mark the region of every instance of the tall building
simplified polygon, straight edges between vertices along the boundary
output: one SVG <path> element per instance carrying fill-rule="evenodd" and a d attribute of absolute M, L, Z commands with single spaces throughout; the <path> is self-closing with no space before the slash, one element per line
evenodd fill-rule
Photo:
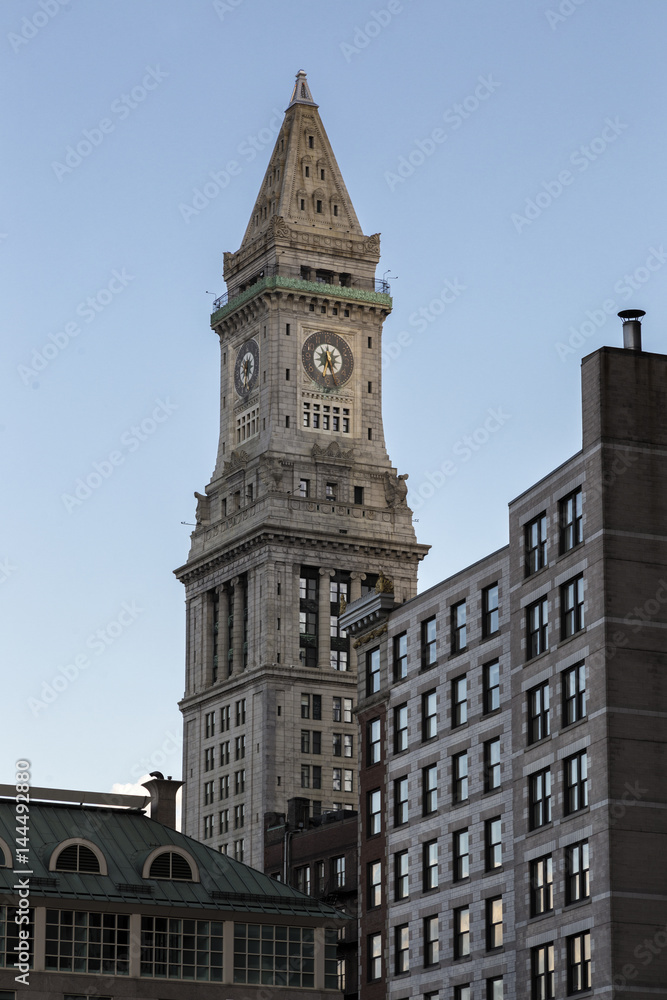
<path fill-rule="evenodd" d="M 341 601 L 354 601 L 374 587 L 381 573 L 393 579 L 398 600 L 415 597 L 418 563 L 428 548 L 416 543 L 405 480 L 392 466 L 385 447 L 381 408 L 381 339 L 383 322 L 393 306 L 386 283 L 375 279 L 380 236 L 363 234 L 304 74 L 300 72 L 239 251 L 224 255 L 224 278 L 229 291 L 216 302 L 210 325 L 221 341 L 220 442 L 212 479 L 199 498 L 188 562 L 175 572 L 186 588 L 187 621 L 185 694 L 180 706 L 184 717 L 184 831 L 255 866 L 263 865 L 263 813 L 285 812 L 288 799 L 308 797 L 312 812 L 356 807 L 358 754 L 355 718 L 357 681 L 347 636 L 337 622 Z"/>
<path fill-rule="evenodd" d="M 623 314 L 625 349 L 604 347 L 582 361 L 583 443 L 581 451 L 509 503 L 509 544 L 404 604 L 386 594 L 370 594 L 349 606 L 341 617 L 359 654 L 359 723 L 363 753 L 360 777 L 360 976 L 362 1000 L 419 996 L 433 1000 L 542 1000 L 581 995 L 663 997 L 667 980 L 667 907 L 665 891 L 667 829 L 667 357 L 642 351 L 638 313 Z"/>

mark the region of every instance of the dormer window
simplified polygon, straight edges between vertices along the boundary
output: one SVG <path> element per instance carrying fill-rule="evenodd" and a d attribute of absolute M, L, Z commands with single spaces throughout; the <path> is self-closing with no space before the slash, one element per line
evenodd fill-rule
<path fill-rule="evenodd" d="M 192 869 L 188 861 L 179 853 L 171 851 L 166 851 L 157 855 L 151 863 L 148 875 L 149 878 L 188 881 L 194 881 L 193 876 Z"/>
<path fill-rule="evenodd" d="M 51 871 L 84 873 L 89 874 L 107 874 L 103 871 L 98 854 L 89 846 L 79 843 L 71 843 L 60 850 L 50 868 Z"/>

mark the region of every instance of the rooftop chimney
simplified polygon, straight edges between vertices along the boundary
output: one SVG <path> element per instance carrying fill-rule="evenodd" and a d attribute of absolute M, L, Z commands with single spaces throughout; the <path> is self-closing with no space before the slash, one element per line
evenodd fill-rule
<path fill-rule="evenodd" d="M 623 323 L 623 346 L 625 349 L 642 351 L 641 338 L 641 318 L 645 315 L 645 311 L 641 310 L 624 310 L 618 313 L 618 317 L 622 319 Z"/>
<path fill-rule="evenodd" d="M 153 772 L 151 776 L 152 780 L 142 783 L 150 795 L 151 800 L 150 807 L 150 814 L 151 818 L 164 825 L 174 829 L 176 824 L 176 809 L 175 800 L 176 794 L 183 783 L 179 781 L 173 781 L 170 776 L 165 780 L 160 772 Z"/>

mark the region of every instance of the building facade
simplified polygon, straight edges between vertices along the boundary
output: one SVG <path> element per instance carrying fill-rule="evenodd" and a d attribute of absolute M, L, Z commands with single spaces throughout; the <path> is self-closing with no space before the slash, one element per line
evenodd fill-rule
<path fill-rule="evenodd" d="M 360 740 L 364 745 L 360 778 L 360 996 L 441 1000 L 545 1000 L 578 995 L 652 997 L 667 995 L 667 900 L 664 877 L 667 835 L 667 357 L 641 351 L 637 320 L 627 349 L 602 348 L 582 361 L 583 450 L 509 504 L 509 545 L 404 604 L 385 594 L 370 594 L 349 606 L 341 617 L 358 656 Z"/>
<path fill-rule="evenodd" d="M 392 467 L 384 443 L 381 407 L 381 338 L 383 321 L 392 309 L 388 286 L 374 277 L 379 257 L 379 235 L 363 235 L 307 82 L 300 72 L 240 249 L 223 257 L 228 293 L 216 302 L 210 325 L 221 341 L 220 444 L 212 480 L 199 498 L 189 558 L 175 573 L 187 588 L 186 689 L 180 706 L 184 717 L 184 831 L 257 867 L 263 863 L 263 814 L 285 811 L 287 800 L 301 795 L 313 801 L 313 812 L 356 806 L 358 755 L 354 717 L 357 683 L 348 640 L 337 619 L 340 606 L 373 588 L 380 572 L 392 577 L 401 599 L 415 596 L 418 563 L 428 549 L 416 543 L 405 479 Z"/>
<path fill-rule="evenodd" d="M 349 921 L 331 905 L 311 898 L 248 867 L 148 816 L 141 809 L 147 798 L 31 788 L 29 813 L 17 814 L 16 789 L 4 785 L 0 790 L 0 995 L 3 1000 L 83 1000 L 87 999 L 201 1000 L 207 996 L 243 1000 L 265 997 L 274 988 L 286 999 L 338 997 L 337 953 L 339 929 Z M 152 782 L 151 792 L 165 792 L 168 781 Z M 17 841 L 17 822 L 26 833 Z"/>

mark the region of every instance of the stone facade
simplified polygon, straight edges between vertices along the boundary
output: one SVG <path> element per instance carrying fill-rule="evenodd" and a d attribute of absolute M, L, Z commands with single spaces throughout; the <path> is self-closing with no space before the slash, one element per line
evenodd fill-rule
<path fill-rule="evenodd" d="M 373 588 L 380 571 L 392 576 L 402 599 L 416 595 L 417 564 L 429 547 L 416 544 L 404 478 L 392 467 L 385 448 L 381 408 L 381 334 L 392 303 L 385 283 L 375 281 L 380 237 L 363 235 L 304 75 L 300 74 L 240 250 L 225 255 L 224 272 L 229 294 L 217 302 L 211 321 L 221 349 L 220 434 L 216 466 L 210 483 L 198 497 L 196 521 L 188 562 L 175 572 L 187 589 L 186 685 L 181 707 L 184 718 L 184 830 L 260 868 L 263 862 L 263 816 L 266 811 L 284 812 L 288 799 L 304 795 L 312 800 L 311 811 L 357 806 L 357 746 L 352 710 L 356 702 L 356 675 L 346 636 L 338 631 L 339 607 Z"/>
<path fill-rule="evenodd" d="M 663 994 L 667 980 L 667 914 L 663 876 L 667 839 L 667 423 L 667 357 L 605 347 L 582 362 L 583 450 L 509 504 L 509 545 L 403 605 L 373 594 L 348 607 L 341 618 L 358 652 L 360 737 L 366 745 L 360 776 L 360 883 L 365 894 L 360 913 L 361 998 L 432 996 L 474 1000 L 520 1000 L 577 995 L 632 995 L 643 1000 Z M 373 895 L 364 869 L 377 859 L 382 865 L 382 893 Z M 381 821 L 371 819 L 371 795 L 381 790 Z M 381 963 L 372 968 L 368 952 L 379 933 Z M 372 723 L 379 724 L 380 749 L 372 749 Z"/>

